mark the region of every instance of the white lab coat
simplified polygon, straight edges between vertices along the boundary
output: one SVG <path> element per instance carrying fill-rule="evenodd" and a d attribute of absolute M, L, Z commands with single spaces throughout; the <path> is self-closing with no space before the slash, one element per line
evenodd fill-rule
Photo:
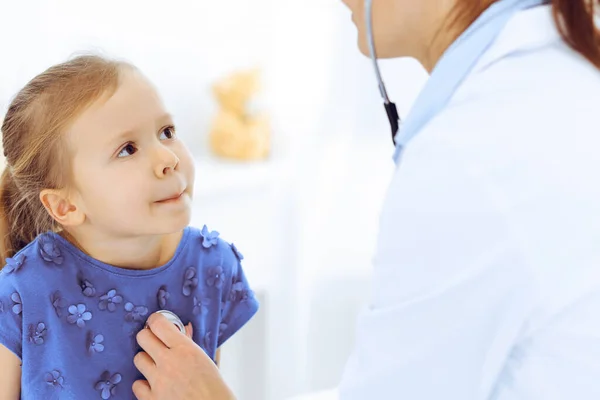
<path fill-rule="evenodd" d="M 340 390 L 341 400 L 393 399 L 406 400 L 488 400 L 573 400 L 600 399 L 600 117 L 600 73 L 563 43 L 554 25 L 549 5 L 521 12 L 513 17 L 444 110 L 410 142 L 393 177 L 380 217 L 380 229 L 374 264 L 371 302 L 358 319 L 355 348 L 345 370 Z"/>

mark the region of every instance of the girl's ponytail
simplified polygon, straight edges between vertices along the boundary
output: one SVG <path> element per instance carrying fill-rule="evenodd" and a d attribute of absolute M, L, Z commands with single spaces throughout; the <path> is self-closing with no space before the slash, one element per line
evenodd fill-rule
<path fill-rule="evenodd" d="M 0 178 L 0 253 L 1 261 L 0 266 L 3 266 L 6 258 L 12 256 L 26 244 L 20 234 L 24 228 L 28 228 L 34 229 L 34 222 L 26 205 L 22 204 L 22 198 L 12 176 L 9 166 L 6 166 Z M 17 229 L 13 228 L 20 227 Z"/>

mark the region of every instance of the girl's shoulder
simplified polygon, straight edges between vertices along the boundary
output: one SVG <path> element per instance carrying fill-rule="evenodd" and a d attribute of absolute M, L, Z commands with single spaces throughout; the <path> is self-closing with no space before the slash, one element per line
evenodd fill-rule
<path fill-rule="evenodd" d="M 54 233 L 43 233 L 13 256 L 6 259 L 6 263 L 0 272 L 0 298 L 8 296 L 15 297 L 14 293 L 34 293 L 39 292 L 40 285 L 44 285 L 59 279 L 63 279 L 64 265 L 65 260 L 59 246 L 56 244 Z"/>
<path fill-rule="evenodd" d="M 198 257 L 198 261 L 200 265 L 218 265 L 225 266 L 238 263 L 243 260 L 243 256 L 234 243 L 227 240 L 222 237 L 219 231 L 215 230 L 211 230 L 205 225 L 201 228 L 190 227 L 190 250 L 194 257 Z"/>
<path fill-rule="evenodd" d="M 189 248 L 187 254 L 185 265 L 190 266 L 185 270 L 186 278 L 194 275 L 211 287 L 216 287 L 226 292 L 231 291 L 231 285 L 246 280 L 242 265 L 243 256 L 234 243 L 223 239 L 218 231 L 214 230 L 210 230 L 206 225 L 200 229 L 196 228 L 190 228 L 190 240 L 188 243 Z"/>

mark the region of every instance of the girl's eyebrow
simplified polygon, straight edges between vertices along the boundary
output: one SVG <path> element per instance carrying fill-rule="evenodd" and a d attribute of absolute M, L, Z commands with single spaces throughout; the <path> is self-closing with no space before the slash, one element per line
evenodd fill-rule
<path fill-rule="evenodd" d="M 166 113 L 157 118 L 157 128 L 160 128 L 164 126 L 164 125 L 173 124 L 173 118 L 171 114 L 167 113 Z"/>

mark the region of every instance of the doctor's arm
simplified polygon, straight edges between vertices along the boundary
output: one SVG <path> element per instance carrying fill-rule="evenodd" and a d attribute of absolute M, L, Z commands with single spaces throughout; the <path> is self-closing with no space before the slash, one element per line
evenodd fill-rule
<path fill-rule="evenodd" d="M 488 399 L 499 379 L 523 328 L 529 304 L 525 288 L 512 280 L 510 272 L 502 269 L 518 268 L 507 261 L 498 259 L 497 265 L 455 277 L 452 281 L 394 305 L 371 308 L 363 317 L 356 336 L 358 348 L 350 361 L 350 369 L 356 371 L 355 375 L 346 378 L 357 382 L 347 382 L 342 386 L 348 393 L 342 393 L 341 399 L 383 398 L 393 393 L 396 399 Z M 387 388 L 378 393 L 372 393 L 373 388 Z"/>
<path fill-rule="evenodd" d="M 518 347 L 532 304 L 532 274 L 517 239 L 501 213 L 497 211 L 479 179 L 461 171 L 463 161 L 447 160 L 450 156 L 433 153 L 421 161 L 411 160 L 420 174 L 397 173 L 393 180 L 381 215 L 379 241 L 374 262 L 372 299 L 369 308 L 360 315 L 355 338 L 356 347 L 348 364 L 340 390 L 341 400 L 376 398 L 420 399 L 452 399 L 471 400 L 488 399 L 498 381 L 502 380 L 514 348 Z M 436 157 L 445 157 L 443 165 L 430 161 Z"/>

